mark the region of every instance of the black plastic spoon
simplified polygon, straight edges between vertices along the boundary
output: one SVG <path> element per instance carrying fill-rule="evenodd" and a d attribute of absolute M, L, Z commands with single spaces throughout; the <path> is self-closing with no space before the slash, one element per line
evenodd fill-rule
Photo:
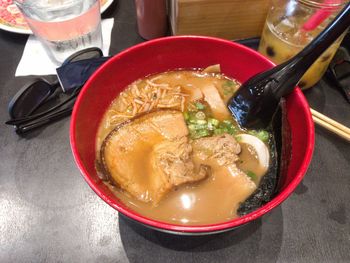
<path fill-rule="evenodd" d="M 262 129 L 268 127 L 279 104 L 280 98 L 291 93 L 301 78 L 308 69 L 329 46 L 350 26 L 350 3 L 348 3 L 334 20 L 308 45 L 298 54 L 289 60 L 267 71 L 257 74 L 245 82 L 228 102 L 228 108 L 242 127 L 257 129 Z"/>

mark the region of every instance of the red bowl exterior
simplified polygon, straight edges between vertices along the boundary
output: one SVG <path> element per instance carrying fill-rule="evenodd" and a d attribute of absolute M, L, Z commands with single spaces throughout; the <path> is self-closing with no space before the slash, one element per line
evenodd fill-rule
<path fill-rule="evenodd" d="M 220 64 L 223 73 L 238 80 L 243 82 L 253 75 L 274 66 L 274 64 L 258 53 L 244 46 L 229 41 L 216 38 L 193 36 L 178 36 L 157 39 L 134 46 L 113 57 L 97 70 L 82 89 L 75 104 L 71 119 L 70 136 L 71 147 L 76 162 L 83 176 L 92 189 L 108 204 L 125 215 L 145 225 L 164 231 L 179 233 L 209 233 L 225 231 L 247 223 L 260 217 L 280 204 L 293 192 L 304 176 L 311 160 L 314 146 L 314 128 L 308 104 L 301 91 L 297 89 L 287 97 L 287 113 L 288 119 L 291 124 L 292 142 L 292 155 L 287 174 L 280 193 L 264 206 L 245 216 L 222 223 L 197 226 L 178 225 L 161 222 L 147 218 L 131 210 L 119 201 L 98 177 L 94 164 L 95 158 L 95 138 L 99 123 L 105 111 L 115 97 L 129 84 L 135 80 L 150 74 L 163 72 L 169 70 L 181 68 L 202 68 L 212 64 Z"/>

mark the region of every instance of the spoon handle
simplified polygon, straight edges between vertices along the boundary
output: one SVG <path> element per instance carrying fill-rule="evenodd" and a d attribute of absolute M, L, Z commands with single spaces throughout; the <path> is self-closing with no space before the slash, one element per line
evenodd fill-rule
<path fill-rule="evenodd" d="M 273 69 L 274 73 L 271 77 L 277 81 L 278 85 L 275 86 L 275 90 L 274 92 L 277 97 L 281 97 L 290 93 L 301 78 L 308 69 L 320 56 L 325 51 L 330 47 L 333 42 L 345 32 L 350 25 L 350 3 L 348 3 L 338 15 L 316 38 L 299 53 L 291 59 L 279 65 Z"/>

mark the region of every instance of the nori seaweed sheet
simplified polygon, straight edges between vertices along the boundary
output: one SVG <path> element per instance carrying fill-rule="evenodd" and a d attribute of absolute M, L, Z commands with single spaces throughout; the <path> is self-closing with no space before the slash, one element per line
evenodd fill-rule
<path fill-rule="evenodd" d="M 289 162 L 291 155 L 291 137 L 290 128 L 286 114 L 286 107 L 285 100 L 281 99 L 279 106 L 273 118 L 271 125 L 268 130 L 273 134 L 272 138 L 270 142 L 271 161 L 269 169 L 260 182 L 259 186 L 250 197 L 248 197 L 245 201 L 241 203 L 237 211 L 238 215 L 243 216 L 259 208 L 271 200 L 278 192 L 283 185 Z"/>

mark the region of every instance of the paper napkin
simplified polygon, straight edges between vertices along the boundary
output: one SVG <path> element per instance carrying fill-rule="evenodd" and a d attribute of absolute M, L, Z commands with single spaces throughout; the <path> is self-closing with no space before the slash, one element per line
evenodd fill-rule
<path fill-rule="evenodd" d="M 16 71 L 15 76 L 40 75 L 45 75 L 56 74 L 56 68 L 60 66 L 60 65 L 52 61 L 47 54 L 42 45 L 39 41 L 34 35 L 30 35 L 25 46 L 22 57 L 17 67 Z M 104 55 L 107 56 L 109 55 L 109 50 L 111 39 L 111 33 L 114 23 L 113 17 L 108 19 L 104 19 L 101 23 L 102 29 L 103 45 L 102 50 Z"/>

